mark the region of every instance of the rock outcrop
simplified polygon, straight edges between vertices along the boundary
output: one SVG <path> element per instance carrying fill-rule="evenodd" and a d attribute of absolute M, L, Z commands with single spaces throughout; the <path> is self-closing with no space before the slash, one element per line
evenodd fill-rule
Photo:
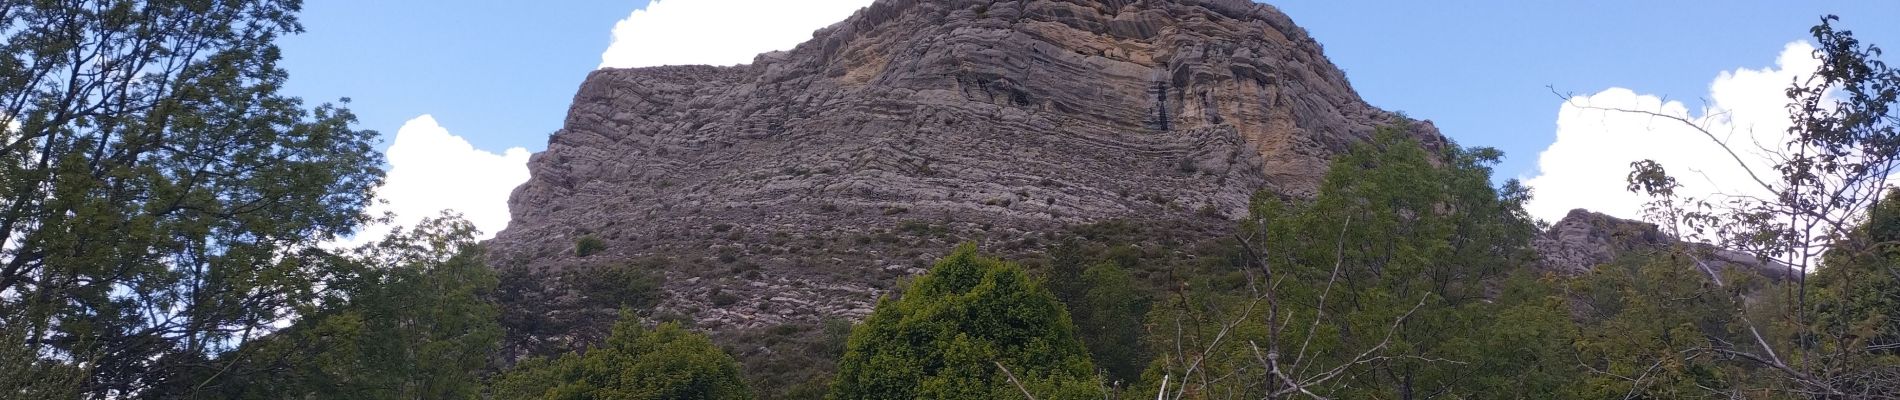
<path fill-rule="evenodd" d="M 704 328 L 753 327 L 869 314 L 875 298 L 899 278 L 915 273 L 958 241 L 977 241 L 988 251 L 1026 251 L 1048 243 L 1042 235 L 1068 225 L 1127 218 L 1229 225 L 1259 189 L 1296 197 L 1312 195 L 1332 156 L 1404 117 L 1365 104 L 1311 36 L 1274 7 L 1238 0 L 880 0 L 792 50 L 759 55 L 749 66 L 683 66 L 593 71 L 579 90 L 563 127 L 530 163 L 533 178 L 512 194 L 510 226 L 490 243 L 499 265 L 551 273 L 575 265 L 641 258 L 666 258 L 664 311 L 689 317 Z M 604 251 L 579 258 L 572 249 L 582 235 L 603 239 Z M 1431 147 L 1446 142 L 1427 121 L 1409 132 Z"/>
<path fill-rule="evenodd" d="M 1684 243 L 1662 231 L 1654 224 L 1623 219 L 1581 209 L 1571 210 L 1565 218 L 1553 223 L 1546 232 L 1534 239 L 1533 246 L 1541 258 L 1540 266 L 1546 270 L 1568 275 L 1578 275 L 1625 257 L 1664 254 L 1671 251 L 1695 255 L 1691 260 L 1699 260 L 1714 270 L 1726 270 L 1732 266 L 1737 270 L 1746 271 L 1775 280 L 1787 279 L 1800 273 L 1782 263 L 1731 250 L 1725 250 L 1702 244 Z"/>
<path fill-rule="evenodd" d="M 1568 213 L 1565 218 L 1555 222 L 1541 235 L 1532 241 L 1541 259 L 1540 265 L 1543 269 L 1567 275 L 1577 275 L 1585 273 L 1601 265 L 1610 263 L 1627 254 L 1665 250 L 1676 241 L 1662 233 L 1656 225 L 1644 222 L 1627 220 L 1578 208 Z"/>

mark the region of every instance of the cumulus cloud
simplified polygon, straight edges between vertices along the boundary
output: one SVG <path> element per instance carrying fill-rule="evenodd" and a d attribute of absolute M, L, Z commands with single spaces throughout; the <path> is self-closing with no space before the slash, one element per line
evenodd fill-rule
<path fill-rule="evenodd" d="M 789 49 L 809 39 L 815 30 L 843 20 L 859 9 L 870 4 L 872 0 L 653 0 L 646 8 L 637 10 L 614 26 L 612 42 L 602 56 L 602 68 L 624 68 L 690 64 L 731 65 L 749 63 L 760 53 Z"/>
<path fill-rule="evenodd" d="M 1524 180 L 1536 196 L 1526 207 L 1533 216 L 1554 222 L 1576 207 L 1626 218 L 1641 218 L 1643 205 L 1652 199 L 1624 190 L 1632 161 L 1654 160 L 1662 164 L 1683 186 L 1678 195 L 1718 201 L 1739 196 L 1761 196 L 1766 193 L 1710 136 L 1668 118 L 1612 110 L 1637 110 L 1688 119 L 1727 144 L 1757 171 L 1770 171 L 1764 156 L 1784 143 L 1789 125 L 1785 90 L 1796 78 L 1810 75 L 1820 63 L 1808 42 L 1786 44 L 1773 67 L 1720 72 L 1711 84 L 1703 106 L 1695 110 L 1684 103 L 1623 88 L 1612 88 L 1587 96 L 1578 96 L 1563 104 L 1558 114 L 1556 141 L 1539 155 L 1537 175 Z"/>
<path fill-rule="evenodd" d="M 385 153 L 389 167 L 384 185 L 376 191 L 380 202 L 369 209 L 371 215 L 394 214 L 392 221 L 363 228 L 356 237 L 342 244 L 347 246 L 368 243 L 381 238 L 394 226 L 413 227 L 424 218 L 433 217 L 445 210 L 459 212 L 481 230 L 484 240 L 505 227 L 510 219 L 507 200 L 512 190 L 530 177 L 526 164 L 531 154 L 525 148 L 515 147 L 498 154 L 476 148 L 463 138 L 452 134 L 429 115 L 422 115 L 408 121 L 399 129 L 393 142 Z"/>

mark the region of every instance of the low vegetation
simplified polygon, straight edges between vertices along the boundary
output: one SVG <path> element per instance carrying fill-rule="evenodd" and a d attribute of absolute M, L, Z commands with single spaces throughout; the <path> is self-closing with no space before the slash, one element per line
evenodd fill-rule
<path fill-rule="evenodd" d="M 704 336 L 687 330 L 675 323 L 666 323 L 652 329 L 644 328 L 633 314 L 627 312 L 604 343 L 583 353 L 570 353 L 553 359 L 541 358 L 525 360 L 497 379 L 493 388 L 493 397 L 505 399 L 685 399 L 734 400 L 751 398 L 751 390 L 741 378 L 736 362 Z"/>

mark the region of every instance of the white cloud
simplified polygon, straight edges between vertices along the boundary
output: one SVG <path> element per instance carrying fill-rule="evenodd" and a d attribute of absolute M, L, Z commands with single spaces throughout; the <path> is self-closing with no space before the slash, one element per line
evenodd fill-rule
<path fill-rule="evenodd" d="M 382 238 L 393 226 L 412 227 L 425 218 L 434 217 L 444 210 L 453 210 L 460 213 L 482 231 L 481 238 L 487 238 L 505 227 L 510 219 L 507 201 L 512 190 L 530 178 L 526 163 L 531 155 L 527 149 L 516 147 L 499 154 L 475 148 L 464 138 L 452 134 L 429 115 L 422 115 L 408 121 L 399 129 L 393 142 L 385 153 L 389 167 L 384 185 L 377 191 L 378 198 L 384 201 L 369 208 L 372 216 L 391 211 L 395 218 L 388 224 L 378 224 L 361 229 L 356 237 L 344 244 L 350 246 L 367 243 Z"/>
<path fill-rule="evenodd" d="M 602 68 L 625 68 L 690 64 L 731 65 L 749 63 L 760 53 L 789 49 L 811 38 L 814 31 L 845 19 L 858 9 L 870 4 L 871 0 L 653 0 L 646 8 L 633 11 L 627 18 L 618 22 L 613 30 L 613 41 L 602 56 Z"/>
<path fill-rule="evenodd" d="M 1631 162 L 1649 159 L 1661 163 L 1683 186 L 1678 195 L 1719 201 L 1728 196 L 1760 196 L 1766 192 L 1736 162 L 1706 135 L 1671 119 L 1602 109 L 1639 110 L 1689 119 L 1727 143 L 1756 170 L 1771 173 L 1762 157 L 1768 150 L 1782 147 L 1789 125 L 1785 90 L 1796 78 L 1810 75 L 1819 64 L 1808 42 L 1793 42 L 1784 47 L 1773 68 L 1725 70 L 1713 80 L 1702 108 L 1694 111 L 1683 103 L 1622 88 L 1612 88 L 1587 96 L 1577 96 L 1562 106 L 1557 117 L 1557 140 L 1539 155 L 1538 175 L 1524 180 L 1536 196 L 1526 207 L 1533 216 L 1554 222 L 1576 207 L 1626 218 L 1642 218 L 1641 209 L 1651 198 L 1624 190 Z M 1762 176 L 1772 184 L 1775 176 Z"/>

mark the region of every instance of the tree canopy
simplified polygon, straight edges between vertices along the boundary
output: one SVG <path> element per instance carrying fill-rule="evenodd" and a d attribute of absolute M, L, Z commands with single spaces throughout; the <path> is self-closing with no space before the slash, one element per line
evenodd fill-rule
<path fill-rule="evenodd" d="M 522 362 L 497 380 L 493 392 L 497 399 L 589 400 L 751 399 L 751 391 L 740 375 L 738 364 L 704 336 L 690 332 L 675 323 L 664 323 L 653 329 L 645 329 L 632 314 L 624 313 L 606 342 L 583 353 L 570 353 L 554 359 L 538 358 Z"/>
<path fill-rule="evenodd" d="M 275 399 L 304 397 L 370 399 L 470 398 L 480 393 L 482 376 L 501 337 L 497 307 L 491 299 L 498 281 L 485 261 L 485 251 L 474 239 L 474 226 L 453 214 L 427 220 L 411 230 L 394 232 L 379 242 L 360 249 L 346 261 L 356 263 L 356 275 L 329 283 L 341 296 L 325 300 L 318 308 L 304 309 L 292 325 L 221 356 L 217 361 L 223 368 L 190 378 L 197 385 L 167 396 L 212 399 Z"/>
<path fill-rule="evenodd" d="M 221 366 L 211 361 L 274 330 L 271 325 L 319 302 L 340 267 L 319 244 L 350 233 L 366 218 L 362 211 L 382 177 L 380 154 L 372 148 L 377 132 L 353 129 L 354 117 L 346 108 L 328 105 L 310 107 L 280 92 L 287 79 L 275 40 L 302 30 L 295 17 L 299 1 L 165 1 L 91 0 L 55 2 L 5 2 L 0 8 L 0 162 L 0 276 L 0 318 L 50 363 L 87 359 L 81 390 L 88 398 L 135 398 L 199 385 L 182 377 L 209 375 Z"/>
<path fill-rule="evenodd" d="M 1404 124 L 1381 128 L 1374 140 L 1336 158 L 1315 199 L 1284 199 L 1268 194 L 1259 196 L 1225 263 L 1216 263 L 1189 277 L 1151 316 L 1158 358 L 1146 377 L 1149 390 L 1160 390 L 1159 380 L 1172 379 L 1175 385 L 1163 394 L 1170 398 L 1322 396 L 1352 398 L 1398 398 L 1435 395 L 1466 397 L 1507 396 L 1508 388 L 1555 386 L 1569 370 L 1549 359 L 1522 360 L 1560 351 L 1567 343 L 1535 340 L 1535 336 L 1567 330 L 1563 318 L 1541 318 L 1561 304 L 1553 293 L 1520 290 L 1503 297 L 1501 289 L 1514 280 L 1522 287 L 1537 281 L 1528 241 L 1537 230 L 1521 207 L 1528 194 L 1513 181 L 1497 188 L 1491 185 L 1489 167 L 1500 155 L 1493 149 L 1450 146 L 1429 149 L 1408 135 Z M 1504 364 L 1520 367 L 1512 370 L 1491 370 Z"/>
<path fill-rule="evenodd" d="M 1101 397 L 1100 383 L 1062 303 L 1016 265 L 977 255 L 974 245 L 965 244 L 936 264 L 929 272 L 906 285 L 898 298 L 882 300 L 874 312 L 852 333 L 829 398 L 838 399 L 930 398 L 934 399 L 1019 398 L 1027 393 L 1042 399 L 1080 399 Z"/>

